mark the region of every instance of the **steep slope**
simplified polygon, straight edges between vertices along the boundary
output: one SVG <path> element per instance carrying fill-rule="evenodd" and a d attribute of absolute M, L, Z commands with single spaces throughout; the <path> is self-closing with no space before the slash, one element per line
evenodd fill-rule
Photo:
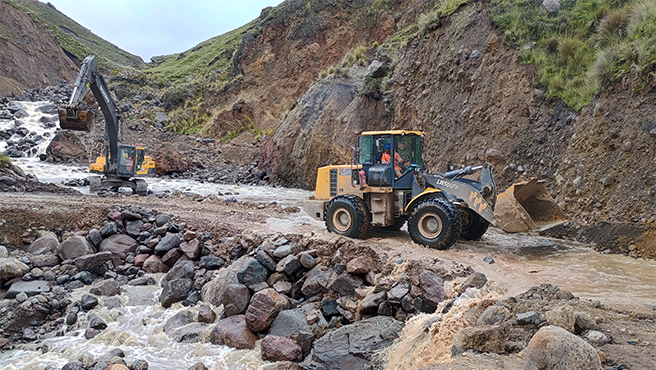
<path fill-rule="evenodd" d="M 371 95 L 356 88 L 346 89 L 349 97 L 346 102 L 328 98 L 344 85 L 344 79 L 331 76 L 311 88 L 285 119 L 263 151 L 263 161 L 275 183 L 313 189 L 317 166 L 332 163 L 350 163 L 350 151 L 360 130 L 398 128 L 426 131 L 425 159 L 428 170 L 444 172 L 449 168 L 480 163 L 486 160 L 495 164 L 495 177 L 502 190 L 519 177 L 535 176 L 547 180 L 551 192 L 563 208 L 578 220 L 593 222 L 602 220 L 637 221 L 653 218 L 656 144 L 654 126 L 656 95 L 651 85 L 638 90 L 629 75 L 622 83 L 613 85 L 578 113 L 557 101 L 545 100 L 543 92 L 533 87 L 534 67 L 521 63 L 515 48 L 504 45 L 491 19 L 487 3 L 472 2 L 462 6 L 452 16 L 440 18 L 426 33 L 409 39 L 389 79 L 377 82 L 383 86 L 378 109 L 371 110 Z M 382 48 L 372 48 L 367 53 L 371 60 L 381 57 Z M 361 78 L 349 83 L 363 85 L 368 81 Z M 351 125 L 356 117 L 365 124 Z"/>
<path fill-rule="evenodd" d="M 44 26 L 31 20 L 27 15 L 2 0 L 0 4 L 0 64 L 1 68 L 0 85 L 0 95 L 4 96 L 10 94 L 19 95 L 22 89 L 53 85 L 57 85 L 63 81 L 71 81 L 77 73 L 77 66 L 68 58 L 59 45 L 58 40 L 52 36 Z"/>
<path fill-rule="evenodd" d="M 138 56 L 129 53 L 92 33 L 89 29 L 82 26 L 58 10 L 50 3 L 45 4 L 36 0 L 2 0 L 29 15 L 32 20 L 47 27 L 58 40 L 63 50 L 75 59 L 82 61 L 87 55 L 97 55 L 99 62 L 99 67 L 103 69 L 111 69 L 119 65 L 137 67 L 143 65 L 143 60 Z"/>

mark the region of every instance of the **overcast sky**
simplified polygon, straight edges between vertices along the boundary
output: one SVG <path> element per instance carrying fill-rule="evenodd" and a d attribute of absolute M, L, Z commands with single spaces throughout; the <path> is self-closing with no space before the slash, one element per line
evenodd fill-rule
<path fill-rule="evenodd" d="M 283 0 L 92 0 L 40 0 L 52 3 L 57 9 L 102 38 L 133 54 L 141 56 L 145 62 L 149 62 L 152 56 L 165 55 L 183 52 L 206 40 L 242 26 L 258 17 L 263 8 L 280 4 Z"/>

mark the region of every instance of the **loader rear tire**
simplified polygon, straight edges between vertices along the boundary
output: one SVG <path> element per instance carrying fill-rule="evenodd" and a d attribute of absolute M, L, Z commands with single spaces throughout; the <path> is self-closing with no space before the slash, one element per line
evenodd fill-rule
<path fill-rule="evenodd" d="M 327 229 L 331 232 L 353 238 L 363 238 L 368 232 L 370 226 L 371 218 L 369 210 L 363 199 L 353 195 L 342 195 L 334 198 L 327 204 L 325 214 L 325 221 Z"/>
<path fill-rule="evenodd" d="M 413 241 L 418 244 L 427 246 L 433 248 L 443 250 L 450 248 L 457 240 L 460 236 L 461 230 L 461 224 L 460 213 L 451 204 L 444 200 L 436 197 L 432 197 L 422 201 L 415 206 L 408 221 L 408 231 Z"/>
<path fill-rule="evenodd" d="M 461 238 L 467 240 L 479 240 L 485 233 L 489 227 L 490 223 L 474 211 L 470 209 L 463 209 L 461 212 L 461 219 L 462 223 Z"/>

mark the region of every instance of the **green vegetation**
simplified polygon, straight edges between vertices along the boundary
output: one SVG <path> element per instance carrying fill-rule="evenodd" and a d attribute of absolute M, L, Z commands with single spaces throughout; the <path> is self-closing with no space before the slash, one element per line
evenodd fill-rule
<path fill-rule="evenodd" d="M 9 156 L 5 154 L 0 154 L 0 168 L 10 167 L 11 165 L 11 160 Z"/>
<path fill-rule="evenodd" d="M 220 85 L 210 87 L 218 87 L 229 78 L 228 70 L 231 66 L 233 56 L 240 44 L 244 35 L 257 25 L 257 20 L 241 27 L 206 41 L 183 53 L 159 57 L 156 66 L 148 68 L 144 71 L 149 75 L 158 76 L 158 78 L 168 80 L 174 84 L 187 81 L 191 77 L 202 80 L 213 79 L 213 83 Z"/>
<path fill-rule="evenodd" d="M 525 62 L 535 64 L 538 68 L 538 83 L 547 89 L 547 97 L 561 99 L 572 108 L 577 110 L 584 106 L 604 85 L 620 79 L 627 73 L 635 73 L 638 79 L 637 90 L 656 77 L 656 0 L 625 1 L 621 0 L 564 0 L 558 13 L 550 13 L 540 8 L 541 2 L 527 2 L 523 0 L 493 0 L 493 18 L 507 42 L 521 47 L 520 54 Z"/>
<path fill-rule="evenodd" d="M 77 23 L 56 9 L 52 5 L 32 0 L 5 0 L 11 5 L 29 15 L 34 21 L 47 27 L 58 40 L 63 49 L 81 60 L 90 55 L 96 55 L 99 68 L 106 70 L 115 68 L 120 65 L 138 67 L 143 64 L 142 59 L 119 48 L 94 34 L 88 29 Z"/>
<path fill-rule="evenodd" d="M 225 136 L 221 137 L 223 141 L 229 141 L 237 137 L 245 132 L 249 132 L 253 134 L 256 141 L 260 139 L 265 136 L 271 136 L 275 133 L 275 129 L 262 130 L 254 126 L 249 117 L 246 118 L 248 123 L 244 126 L 240 127 L 239 129 L 228 132 Z"/>

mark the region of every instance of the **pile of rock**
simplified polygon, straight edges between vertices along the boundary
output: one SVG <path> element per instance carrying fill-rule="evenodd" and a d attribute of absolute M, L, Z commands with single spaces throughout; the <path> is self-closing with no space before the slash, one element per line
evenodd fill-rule
<path fill-rule="evenodd" d="M 253 348 L 256 340 L 262 338 L 262 359 L 269 361 L 305 362 L 308 366 L 346 366 L 351 363 L 363 364 L 370 362 L 375 351 L 391 344 L 402 328 L 401 321 L 418 312 L 433 312 L 444 296 L 444 280 L 472 273 L 468 268 L 445 269 L 429 260 L 423 265 L 410 265 L 408 273 L 393 278 L 391 272 L 400 261 L 388 262 L 370 248 L 342 238 L 333 243 L 308 235 L 271 235 L 249 234 L 212 241 L 211 235 L 187 229 L 185 223 L 175 223 L 170 215 L 136 207 L 111 209 L 101 228 L 70 234 L 45 233 L 31 242 L 25 252 L 13 251 L 13 257 L 0 259 L 0 281 L 9 287 L 7 297 L 10 303 L 1 308 L 0 333 L 6 343 L 41 339 L 75 329 L 80 315 L 87 315 L 83 329 L 87 338 L 93 338 L 108 325 L 101 318 L 89 312 L 100 303 L 98 297 L 111 297 L 121 294 L 122 286 L 158 284 L 148 273 L 166 273 L 161 280 L 161 305 L 168 308 L 177 301 L 189 306 L 200 304 L 197 318 L 189 311 L 183 311 L 164 329 L 174 341 L 199 341 L 203 332 L 209 332 L 210 342 L 238 348 Z M 69 291 L 92 284 L 90 293 L 71 303 Z M 105 305 L 120 305 L 119 299 L 105 299 Z M 196 326 L 185 326 L 190 320 L 199 322 Z M 221 319 L 216 323 L 216 311 Z"/>
<path fill-rule="evenodd" d="M 81 193 L 76 190 L 68 188 L 60 187 L 54 184 L 39 182 L 37 177 L 28 173 L 27 174 L 18 166 L 13 164 L 9 161 L 0 161 L 0 192 L 45 192 L 74 195 L 80 195 Z"/>

